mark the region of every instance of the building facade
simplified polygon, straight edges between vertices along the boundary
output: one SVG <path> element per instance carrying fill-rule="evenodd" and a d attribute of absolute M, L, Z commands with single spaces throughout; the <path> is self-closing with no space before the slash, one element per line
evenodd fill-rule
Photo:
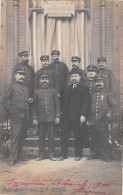
<path fill-rule="evenodd" d="M 51 52 L 54 48 L 60 50 L 61 54 L 61 61 L 65 62 L 70 70 L 71 66 L 71 56 L 76 55 L 81 56 L 81 68 L 86 70 L 86 67 L 90 64 L 97 65 L 97 58 L 101 56 L 107 58 L 107 67 L 112 70 L 116 78 L 118 92 L 121 98 L 121 104 L 123 101 L 123 91 L 122 76 L 123 72 L 122 68 L 123 60 L 123 1 L 103 0 L 54 0 L 56 1 L 48 0 L 1 0 L 0 9 L 0 21 L 1 25 L 0 34 L 1 34 L 0 39 L 1 44 L 0 49 L 0 88 L 4 87 L 11 79 L 12 69 L 15 64 L 19 61 L 18 57 L 18 53 L 23 50 L 27 50 L 31 53 L 29 61 L 36 71 L 41 68 L 40 57 L 41 55 L 46 54 L 50 55 L 50 62 L 52 62 L 51 56 Z"/>

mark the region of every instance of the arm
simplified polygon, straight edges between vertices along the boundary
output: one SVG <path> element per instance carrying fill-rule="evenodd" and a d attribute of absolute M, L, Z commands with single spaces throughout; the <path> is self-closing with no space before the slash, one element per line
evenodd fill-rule
<path fill-rule="evenodd" d="M 0 96 L 0 108 L 4 108 L 6 105 L 9 99 L 10 101 L 12 93 L 12 88 L 11 84 L 7 85 L 6 87 L 2 92 Z"/>
<path fill-rule="evenodd" d="M 57 91 L 59 95 L 60 93 L 60 89 L 58 77 L 56 73 L 54 71 L 53 73 L 54 81 L 55 88 Z"/>
<path fill-rule="evenodd" d="M 91 100 L 89 91 L 88 87 L 84 87 L 82 93 L 82 105 L 81 112 L 81 116 L 87 117 L 89 109 L 91 104 Z"/>
<path fill-rule="evenodd" d="M 37 114 L 37 106 L 38 102 L 37 93 L 35 91 L 34 98 L 33 111 L 33 121 L 34 125 L 38 125 Z"/>
<path fill-rule="evenodd" d="M 56 117 L 55 122 L 57 125 L 60 121 L 60 102 L 58 97 L 58 93 L 55 89 L 54 99 L 55 97 L 55 103 L 56 113 Z"/>
<path fill-rule="evenodd" d="M 114 93 L 115 93 L 116 89 L 116 81 L 114 76 L 112 72 L 111 71 L 110 69 L 109 74 L 109 92 Z"/>
<path fill-rule="evenodd" d="M 31 73 L 30 84 L 29 88 L 30 86 L 29 93 L 29 97 L 32 98 L 33 98 L 34 92 L 34 87 L 35 73 L 33 67 L 31 67 Z"/>

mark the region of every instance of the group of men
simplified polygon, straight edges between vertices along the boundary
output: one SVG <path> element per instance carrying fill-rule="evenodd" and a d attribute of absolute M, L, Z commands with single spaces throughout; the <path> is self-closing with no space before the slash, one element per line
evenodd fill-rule
<path fill-rule="evenodd" d="M 32 120 L 34 125 L 38 125 L 39 139 L 39 155 L 37 161 L 41 160 L 45 158 L 45 138 L 47 133 L 48 139 L 48 146 L 49 158 L 52 160 L 65 160 L 68 156 L 69 137 L 72 129 L 75 137 L 75 147 L 74 152 L 76 161 L 80 160 L 83 146 L 85 132 L 90 128 L 91 130 L 91 144 L 90 142 L 91 151 L 89 159 L 102 158 L 107 161 L 111 161 L 110 148 L 106 132 L 106 128 L 105 122 L 107 117 L 111 117 L 111 113 L 115 110 L 116 106 L 114 95 L 116 89 L 114 76 L 111 70 L 106 69 L 106 59 L 102 57 L 97 59 L 99 67 L 90 64 L 87 68 L 87 72 L 81 69 L 80 66 L 81 59 L 77 56 L 73 56 L 71 59 L 72 64 L 72 68 L 69 72 L 67 65 L 64 63 L 59 61 L 60 53 L 57 49 L 51 52 L 53 63 L 49 64 L 49 55 L 44 55 L 40 57 L 42 68 L 35 73 L 32 66 L 28 65 L 28 51 L 22 51 L 19 55 L 21 62 L 14 66 L 12 74 L 11 84 L 8 85 L 2 92 L 0 99 L 0 105 L 1 113 L 7 103 L 9 102 L 11 106 L 11 135 L 10 140 L 11 140 L 9 160 L 10 160 L 9 164 L 12 165 L 16 164 L 18 160 L 22 160 L 22 148 L 30 120 Z M 60 123 L 62 128 L 61 135 L 61 157 L 57 159 L 55 157 L 54 135 L 55 129 Z"/>

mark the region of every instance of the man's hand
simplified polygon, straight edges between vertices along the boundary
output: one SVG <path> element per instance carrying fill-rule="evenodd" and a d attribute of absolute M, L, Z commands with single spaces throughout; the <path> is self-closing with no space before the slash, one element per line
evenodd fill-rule
<path fill-rule="evenodd" d="M 36 125 L 38 125 L 38 121 L 37 120 L 33 120 L 33 124 Z"/>
<path fill-rule="evenodd" d="M 60 119 L 59 118 L 55 118 L 55 124 L 59 124 L 60 123 Z"/>
<path fill-rule="evenodd" d="M 111 118 L 111 114 L 109 113 L 107 113 L 107 117 L 110 118 Z"/>
<path fill-rule="evenodd" d="M 87 126 L 90 127 L 90 123 L 91 122 L 87 121 Z"/>
<path fill-rule="evenodd" d="M 33 103 L 33 98 L 29 98 L 28 101 L 29 103 Z"/>
<path fill-rule="evenodd" d="M 80 125 L 82 125 L 86 120 L 86 118 L 82 115 L 81 114 L 80 121 Z"/>

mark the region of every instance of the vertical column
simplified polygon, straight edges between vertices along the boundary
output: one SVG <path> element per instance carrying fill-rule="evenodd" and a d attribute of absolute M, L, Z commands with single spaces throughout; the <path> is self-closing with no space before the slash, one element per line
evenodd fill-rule
<path fill-rule="evenodd" d="M 105 36 L 106 32 L 106 19 L 105 14 L 106 4 L 106 0 L 100 0 L 100 17 L 101 15 L 100 27 L 101 41 L 101 46 L 100 50 L 101 48 L 100 54 L 101 52 L 101 56 L 105 57 L 106 53 L 106 49 L 104 48 L 106 48 L 105 43 L 106 41 L 105 40 L 106 36 L 105 38 L 106 34 Z"/>
<path fill-rule="evenodd" d="M 13 4 L 14 8 L 14 50 L 15 48 L 14 53 L 14 59 L 15 65 L 18 61 L 18 57 L 19 47 L 19 0 L 14 0 Z"/>

